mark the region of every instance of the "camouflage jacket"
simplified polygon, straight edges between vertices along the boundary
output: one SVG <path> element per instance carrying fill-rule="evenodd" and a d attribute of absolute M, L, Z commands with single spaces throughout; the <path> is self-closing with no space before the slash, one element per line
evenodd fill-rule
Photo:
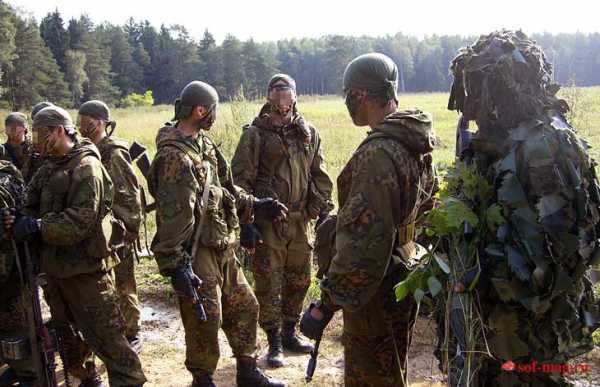
<path fill-rule="evenodd" d="M 25 198 L 24 213 L 41 219 L 41 244 L 39 249 L 42 271 L 59 278 L 66 278 L 81 274 L 111 269 L 117 262 L 110 243 L 114 220 L 110 211 L 113 193 L 111 180 L 101 163 L 98 149 L 88 139 L 78 139 L 72 149 L 65 156 L 49 156 L 27 187 Z"/>
<path fill-rule="evenodd" d="M 416 110 L 396 112 L 390 115 L 372 131 L 355 152 L 338 177 L 338 196 L 340 208 L 336 226 L 336 252 L 321 284 L 325 302 L 348 311 L 357 311 L 366 306 L 379 289 L 387 274 L 391 273 L 396 265 L 406 265 L 412 257 L 402 253 L 398 255 L 393 252 L 399 249 L 413 253 L 414 223 L 419 207 L 429 199 L 435 187 L 431 155 L 433 134 L 431 128 L 431 116 L 427 113 Z"/>
<path fill-rule="evenodd" d="M 9 161 L 0 160 L 0 208 L 21 208 L 23 199 L 24 182 L 21 174 L 17 168 Z M 12 243 L 5 234 L 0 241 L 0 287 L 9 279 L 14 268 L 15 260 L 14 252 Z M 5 233 L 2 228 L 2 234 Z"/>
<path fill-rule="evenodd" d="M 302 116 L 296 114 L 291 124 L 283 128 L 278 128 L 273 126 L 264 106 L 260 115 L 249 125 L 245 126 L 232 161 L 233 176 L 237 184 L 258 197 L 270 197 L 280 200 L 293 212 L 306 211 L 309 217 L 316 218 L 321 211 L 330 211 L 333 207 L 331 200 L 332 182 L 325 169 L 320 139 L 317 130 L 306 122 Z"/>
<path fill-rule="evenodd" d="M 523 123 L 509 131 L 495 130 L 479 131 L 472 140 L 473 157 L 470 161 L 474 162 L 482 175 L 488 177 L 495 188 L 495 201 L 501 206 L 506 223 L 497 230 L 481 248 L 487 280 L 491 285 L 483 300 L 485 313 L 491 330 L 486 341 L 493 355 L 501 359 L 517 359 L 522 356 L 531 356 L 538 360 L 551 359 L 562 361 L 593 348 L 591 333 L 599 326 L 600 313 L 590 280 L 590 267 L 600 262 L 599 226 L 600 216 L 600 194 L 595 168 L 596 164 L 588 155 L 589 146 L 571 128 L 560 114 L 550 111 L 545 115 Z"/>
<path fill-rule="evenodd" d="M 42 160 L 36 151 L 29 137 L 28 136 L 21 145 L 16 147 L 8 143 L 8 142 L 0 146 L 0 160 L 4 160 L 9 161 L 15 165 L 21 172 L 26 183 L 29 182 L 35 173 L 39 168 L 41 166 Z"/>
<path fill-rule="evenodd" d="M 250 222 L 253 215 L 252 210 L 254 198 L 233 184 L 231 170 L 222 154 L 210 139 L 202 132 L 196 137 L 185 137 L 176 126 L 167 123 L 158 133 L 156 138 L 157 154 L 152 163 L 148 178 L 149 190 L 157 202 L 156 220 L 157 230 L 152 243 L 152 249 L 160 270 L 163 274 L 192 259 L 191 254 L 195 243 L 221 250 L 236 243 L 240 217 L 244 223 Z M 202 227 L 198 238 L 196 238 L 198 227 Z"/>
<path fill-rule="evenodd" d="M 142 219 L 142 214 L 140 190 L 137 178 L 133 169 L 131 160 L 126 142 L 107 135 L 96 145 L 100 152 L 102 163 L 112 180 L 114 189 L 114 194 L 112 211 L 115 217 L 123 222 L 126 228 L 129 233 L 137 236 Z"/>

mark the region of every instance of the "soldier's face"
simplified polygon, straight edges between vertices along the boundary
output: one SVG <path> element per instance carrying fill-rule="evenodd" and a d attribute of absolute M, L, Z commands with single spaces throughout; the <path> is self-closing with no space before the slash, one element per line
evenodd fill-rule
<path fill-rule="evenodd" d="M 6 127 L 6 134 L 8 138 L 9 143 L 14 144 L 20 144 L 24 142 L 27 131 L 27 130 L 28 129 L 23 126 L 19 125 L 10 125 Z"/>
<path fill-rule="evenodd" d="M 195 123 L 195 126 L 200 130 L 210 130 L 214 123 L 216 119 L 217 113 L 217 105 L 215 104 L 207 109 L 200 106 L 195 109 L 196 114 L 198 118 Z"/>
<path fill-rule="evenodd" d="M 366 99 L 366 93 L 359 90 L 345 90 L 345 103 L 349 113 L 352 119 L 354 124 L 358 126 L 363 126 L 368 124 L 364 112 L 364 107 Z"/>
<path fill-rule="evenodd" d="M 296 95 L 293 89 L 286 87 L 279 87 L 275 86 L 269 93 L 268 102 L 271 106 L 271 114 L 281 121 L 285 123 L 291 122 L 293 111 L 293 107 L 296 101 Z"/>
<path fill-rule="evenodd" d="M 47 153 L 47 144 L 49 135 L 53 128 L 47 126 L 41 125 L 34 125 L 32 129 L 32 142 L 36 150 L 41 156 L 45 156 Z"/>
<path fill-rule="evenodd" d="M 101 121 L 88 116 L 83 115 L 79 115 L 77 125 L 81 134 L 85 137 L 91 139 L 95 138 L 96 131 L 100 125 Z"/>

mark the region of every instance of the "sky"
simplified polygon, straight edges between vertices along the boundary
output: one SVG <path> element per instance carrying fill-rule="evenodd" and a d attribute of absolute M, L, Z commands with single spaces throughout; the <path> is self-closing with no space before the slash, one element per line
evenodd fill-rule
<path fill-rule="evenodd" d="M 57 7 L 66 22 L 71 18 L 87 13 L 94 23 L 108 22 L 122 26 L 130 16 L 137 20 L 149 20 L 154 26 L 177 24 L 183 25 L 194 39 L 199 39 L 206 28 L 220 41 L 229 33 L 243 40 L 251 38 L 257 41 L 274 41 L 286 38 L 317 37 L 330 34 L 380 36 L 399 32 L 418 37 L 436 34 L 480 35 L 501 28 L 521 29 L 527 33 L 542 32 L 600 32 L 600 22 L 598 18 L 600 4 L 592 0 L 500 0 L 496 1 L 480 0 L 416 0 L 412 1 L 392 0 L 385 1 L 377 0 L 306 0 L 294 1 L 259 0 L 251 1 L 207 0 L 186 1 L 132 0 L 10 0 L 6 1 L 39 20 Z"/>

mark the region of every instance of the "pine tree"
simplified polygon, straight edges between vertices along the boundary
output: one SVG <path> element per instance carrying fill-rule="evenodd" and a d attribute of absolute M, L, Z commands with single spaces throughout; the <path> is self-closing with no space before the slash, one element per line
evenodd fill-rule
<path fill-rule="evenodd" d="M 15 56 L 15 38 L 16 30 L 12 20 L 14 13 L 10 6 L 0 1 L 0 82 L 2 81 L 3 75 L 6 71 L 8 71 Z"/>
<path fill-rule="evenodd" d="M 23 20 L 15 15 L 12 20 L 16 28 L 15 40 L 16 56 L 12 65 L 6 75 L 4 84 L 7 89 L 7 98 L 14 110 L 27 108 L 41 100 L 49 100 L 59 104 L 65 104 L 68 100 L 68 90 L 62 74 L 50 51 L 42 39 L 35 21 L 31 19 Z"/>
<path fill-rule="evenodd" d="M 234 35 L 227 35 L 222 45 L 223 55 L 224 84 L 225 92 L 223 98 L 230 99 L 238 95 L 243 91 L 242 86 L 245 82 L 244 66 L 240 59 L 242 56 L 242 46 L 240 41 Z"/>
<path fill-rule="evenodd" d="M 67 31 L 64 27 L 64 22 L 57 8 L 55 11 L 46 15 L 42 20 L 40 24 L 40 33 L 46 44 L 52 53 L 54 58 L 64 73 L 66 71 L 65 52 L 69 47 L 69 35 Z"/>

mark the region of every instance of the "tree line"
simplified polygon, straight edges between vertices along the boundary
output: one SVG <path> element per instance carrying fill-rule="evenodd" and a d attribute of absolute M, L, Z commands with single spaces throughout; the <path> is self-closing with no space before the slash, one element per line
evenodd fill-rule
<path fill-rule="evenodd" d="M 364 52 L 377 51 L 389 55 L 398 65 L 400 74 L 399 87 L 401 91 L 447 91 L 451 81 L 447 67 L 458 49 L 473 42 L 476 38 L 452 35 L 418 38 L 400 33 L 378 37 L 329 35 L 319 38 L 289 39 L 270 42 L 243 41 L 230 34 L 219 44 L 207 29 L 201 37 L 194 37 L 181 25 L 161 26 L 157 28 L 147 21 L 137 21 L 131 18 L 122 26 L 105 23 L 96 24 L 86 15 L 64 21 L 58 9 L 49 13 L 39 22 L 18 12 L 8 4 L 0 0 L 0 104 L 7 108 L 23 109 L 41 100 L 49 100 L 74 108 L 88 99 L 101 99 L 112 105 L 122 105 L 132 93 L 141 94 L 152 91 L 155 103 L 171 103 L 185 84 L 194 79 L 201 79 L 215 86 L 224 100 L 240 96 L 250 99 L 264 97 L 266 82 L 274 72 L 286 72 L 296 79 L 299 93 L 317 95 L 341 93 L 341 75 L 348 61 Z M 600 34 L 543 34 L 532 35 L 546 50 L 549 60 L 554 64 L 556 80 L 561 84 L 600 85 Z"/>

